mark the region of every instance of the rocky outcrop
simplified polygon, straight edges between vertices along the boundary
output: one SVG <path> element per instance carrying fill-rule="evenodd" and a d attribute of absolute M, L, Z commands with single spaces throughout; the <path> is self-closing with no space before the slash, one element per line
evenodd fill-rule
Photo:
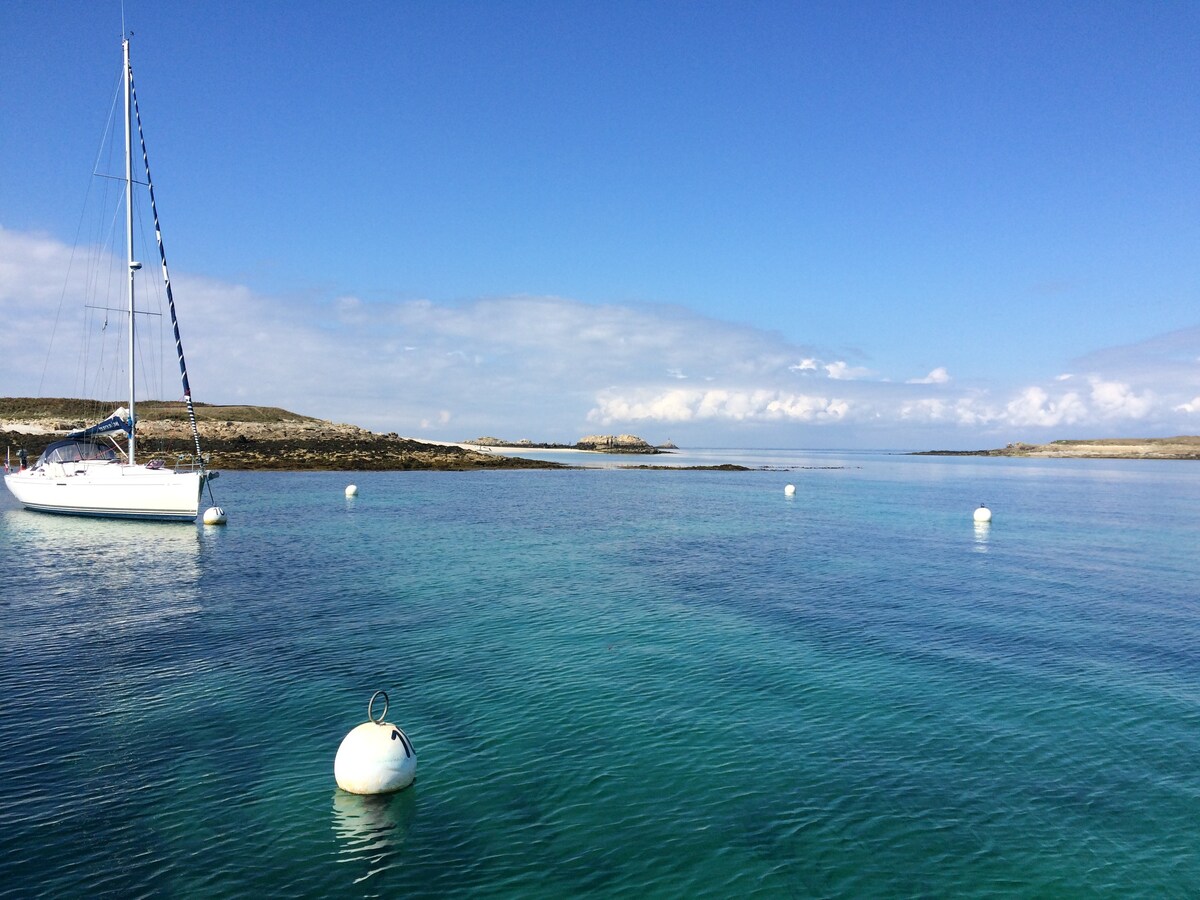
<path fill-rule="evenodd" d="M 640 437 L 628 434 L 619 435 L 591 435 L 580 439 L 576 446 L 580 449 L 589 449 L 607 452 L 644 453 L 654 453 L 658 450 Z"/>

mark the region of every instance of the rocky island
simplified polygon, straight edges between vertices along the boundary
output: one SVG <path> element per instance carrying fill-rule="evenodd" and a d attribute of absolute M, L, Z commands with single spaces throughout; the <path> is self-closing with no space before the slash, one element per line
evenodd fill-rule
<path fill-rule="evenodd" d="M 535 442 L 528 439 L 508 441 L 496 437 L 484 436 L 462 442 L 472 446 L 494 448 L 533 449 L 550 450 L 576 450 L 609 453 L 648 454 L 656 454 L 679 449 L 670 442 L 655 446 L 635 435 L 623 434 L 619 435 L 591 435 L 582 438 L 574 444 Z"/>
<path fill-rule="evenodd" d="M 911 455 L 948 456 L 982 456 L 1038 458 L 1155 459 L 1185 460 L 1200 459 L 1200 436 L 1177 436 L 1165 438 L 1125 438 L 1055 441 L 1047 444 L 1011 443 L 1003 448 L 987 450 L 953 451 L 940 450 L 919 452 Z"/>
<path fill-rule="evenodd" d="M 477 451 L 457 445 L 429 444 L 391 434 L 379 434 L 351 425 L 334 423 L 272 407 L 195 404 L 203 451 L 213 469 L 340 470 L 449 470 L 539 468 L 566 468 L 560 464 Z M 0 445 L 11 448 L 14 464 L 17 449 L 25 449 L 32 461 L 46 446 L 69 432 L 97 422 L 123 404 L 61 398 L 0 398 Z M 137 404 L 140 456 L 172 462 L 178 454 L 193 454 L 194 447 L 184 409 L 179 402 L 148 401 Z"/>

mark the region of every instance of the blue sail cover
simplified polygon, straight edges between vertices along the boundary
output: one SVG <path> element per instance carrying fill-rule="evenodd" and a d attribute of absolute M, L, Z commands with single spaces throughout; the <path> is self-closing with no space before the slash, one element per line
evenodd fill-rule
<path fill-rule="evenodd" d="M 39 468 L 49 463 L 70 463 L 82 461 L 99 460 L 116 461 L 116 453 L 112 446 L 106 446 L 86 440 L 70 439 L 65 439 L 50 444 L 42 454 L 34 468 Z"/>
<path fill-rule="evenodd" d="M 120 407 L 111 415 L 101 422 L 89 427 L 69 433 L 67 438 L 76 438 L 94 435 L 98 435 L 121 431 L 127 433 L 131 431 L 133 424 L 128 415 L 128 408 Z"/>

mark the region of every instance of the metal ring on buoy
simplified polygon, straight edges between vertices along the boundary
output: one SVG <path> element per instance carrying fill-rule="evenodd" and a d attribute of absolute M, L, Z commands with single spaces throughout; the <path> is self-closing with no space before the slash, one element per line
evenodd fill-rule
<path fill-rule="evenodd" d="M 368 705 L 368 715 L 369 719 L 379 726 L 384 723 L 388 709 L 389 703 L 388 696 L 384 690 L 377 690 L 372 696 Z M 372 712 L 372 708 L 376 698 L 381 695 L 384 697 L 384 705 L 382 714 L 379 718 L 375 718 Z"/>

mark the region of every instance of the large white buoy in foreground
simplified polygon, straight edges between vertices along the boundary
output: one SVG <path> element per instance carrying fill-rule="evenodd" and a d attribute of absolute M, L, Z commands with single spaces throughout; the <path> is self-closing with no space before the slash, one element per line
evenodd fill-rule
<path fill-rule="evenodd" d="M 992 518 L 992 512 L 984 504 L 980 504 L 980 507 L 975 510 L 973 516 L 975 523 L 989 523 Z"/>
<path fill-rule="evenodd" d="M 787 484 L 784 489 L 785 496 L 790 497 L 795 495 L 796 489 L 794 484 Z"/>
<path fill-rule="evenodd" d="M 409 786 L 415 778 L 416 754 L 407 736 L 399 727 L 385 721 L 388 707 L 388 697 L 384 691 L 375 691 L 368 705 L 368 721 L 351 730 L 341 742 L 334 761 L 334 774 L 338 786 L 349 793 L 369 795 L 391 793 Z M 383 711 L 377 719 L 373 713 L 373 704 L 381 695 L 383 699 Z"/>
<path fill-rule="evenodd" d="M 203 523 L 206 525 L 224 525 L 228 521 L 224 510 L 220 507 L 211 507 L 206 509 L 203 515 Z"/>
<path fill-rule="evenodd" d="M 353 497 L 357 495 L 358 489 L 356 485 L 352 484 L 345 487 L 345 495 L 348 497 Z"/>

